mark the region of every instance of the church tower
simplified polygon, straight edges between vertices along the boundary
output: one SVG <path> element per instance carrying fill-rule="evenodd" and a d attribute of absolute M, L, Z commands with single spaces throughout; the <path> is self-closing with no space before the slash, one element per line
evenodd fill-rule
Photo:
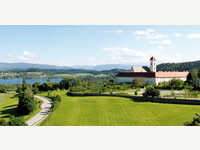
<path fill-rule="evenodd" d="M 155 57 L 152 56 L 150 59 L 150 71 L 152 72 L 156 72 L 156 61 Z"/>

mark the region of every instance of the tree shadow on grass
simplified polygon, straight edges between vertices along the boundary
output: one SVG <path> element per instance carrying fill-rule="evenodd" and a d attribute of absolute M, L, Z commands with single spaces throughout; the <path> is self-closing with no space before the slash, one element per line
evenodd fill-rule
<path fill-rule="evenodd" d="M 18 112 L 18 111 L 17 107 L 13 108 L 10 108 L 0 111 L 0 114 L 4 116 L 1 116 L 0 118 L 10 118 L 8 117 L 13 116 L 17 117 L 21 116 Z M 14 106 L 9 106 L 12 107 Z"/>
<path fill-rule="evenodd" d="M 4 108 L 17 107 L 17 104 L 12 104 L 14 105 L 11 105 L 3 107 Z"/>
<path fill-rule="evenodd" d="M 16 94 L 11 97 L 12 98 L 18 98 L 18 95 Z"/>

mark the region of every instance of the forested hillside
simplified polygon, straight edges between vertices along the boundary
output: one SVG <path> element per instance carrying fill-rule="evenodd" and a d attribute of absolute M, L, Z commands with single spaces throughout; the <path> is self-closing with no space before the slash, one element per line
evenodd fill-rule
<path fill-rule="evenodd" d="M 200 61 L 193 61 L 195 62 L 191 62 L 175 63 L 166 63 L 160 64 L 157 66 L 157 70 L 160 71 L 191 71 L 191 70 L 200 68 Z"/>

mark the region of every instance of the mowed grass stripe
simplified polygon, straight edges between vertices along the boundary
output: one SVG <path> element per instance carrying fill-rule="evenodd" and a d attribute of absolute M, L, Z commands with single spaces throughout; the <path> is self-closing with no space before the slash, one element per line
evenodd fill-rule
<path fill-rule="evenodd" d="M 200 106 L 186 105 L 169 104 L 165 104 L 145 102 L 135 102 L 130 99 L 126 98 L 112 97 L 70 97 L 62 95 L 63 100 L 57 109 L 53 112 L 46 122 L 41 125 L 62 126 L 133 126 L 131 125 L 140 126 L 151 126 L 155 125 L 168 126 L 174 126 L 183 125 L 185 121 L 190 121 L 193 117 L 196 112 L 200 112 Z"/>

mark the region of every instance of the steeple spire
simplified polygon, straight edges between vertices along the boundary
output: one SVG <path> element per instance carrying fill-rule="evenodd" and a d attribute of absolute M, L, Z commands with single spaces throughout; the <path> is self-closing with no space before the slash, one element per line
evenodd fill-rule
<path fill-rule="evenodd" d="M 150 59 L 150 71 L 152 72 L 156 72 L 156 61 L 155 57 L 152 56 Z"/>

